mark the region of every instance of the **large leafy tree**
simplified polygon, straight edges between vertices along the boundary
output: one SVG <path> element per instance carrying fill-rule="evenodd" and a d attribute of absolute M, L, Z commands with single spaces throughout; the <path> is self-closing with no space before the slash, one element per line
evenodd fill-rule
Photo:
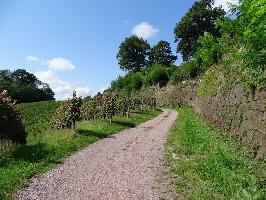
<path fill-rule="evenodd" d="M 125 41 L 121 43 L 119 47 L 119 51 L 117 55 L 118 62 L 122 70 L 135 71 L 139 71 L 144 68 L 145 68 L 148 62 L 147 58 L 149 53 L 150 47 L 149 43 L 145 40 L 134 35 L 125 39 Z"/>
<path fill-rule="evenodd" d="M 204 35 L 207 31 L 216 37 L 220 37 L 221 33 L 220 29 L 217 25 L 217 19 L 224 19 L 225 11 L 220 7 L 213 7 L 214 0 L 199 0 L 201 1 L 196 1 L 193 5 L 181 20 L 176 26 L 174 30 L 175 36 L 175 42 L 178 42 L 177 48 L 177 52 L 182 53 L 183 60 L 187 61 L 193 56 L 197 49 L 200 45 L 198 41 L 199 37 Z"/>
<path fill-rule="evenodd" d="M 170 43 L 166 41 L 161 40 L 153 47 L 152 47 L 150 52 L 149 59 L 150 64 L 160 64 L 165 66 L 169 66 L 171 63 L 175 62 L 175 61 L 177 57 L 173 55 L 171 50 Z"/>
<path fill-rule="evenodd" d="M 30 73 L 23 69 L 19 69 L 12 72 L 8 70 L 0 70 L 0 92 L 4 90 L 6 90 L 10 93 L 8 94 L 19 103 L 30 102 L 49 100 L 54 100 L 54 93 L 51 89 L 48 84 L 44 83 L 37 79 L 35 75 Z"/>
<path fill-rule="evenodd" d="M 24 69 L 19 69 L 15 70 L 11 75 L 11 77 L 14 81 L 18 81 L 21 85 L 25 86 L 26 85 L 35 85 L 39 83 L 39 82 L 35 75 L 28 72 Z"/>

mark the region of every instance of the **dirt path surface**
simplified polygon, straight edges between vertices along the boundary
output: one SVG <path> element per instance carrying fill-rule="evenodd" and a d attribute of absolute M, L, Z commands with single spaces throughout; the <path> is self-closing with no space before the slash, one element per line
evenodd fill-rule
<path fill-rule="evenodd" d="M 73 200 L 77 199 L 82 200 L 103 200 L 150 199 L 173 199 L 173 193 L 168 179 L 163 175 L 165 171 L 163 164 L 163 144 L 165 143 L 167 134 L 177 115 L 175 111 L 166 109 L 157 117 L 134 128 L 128 129 L 119 133 L 97 142 L 78 152 L 66 160 L 64 164 L 60 165 L 41 176 L 34 178 L 28 187 L 16 194 L 16 199 L 36 199 L 48 200 L 52 199 L 63 200 Z"/>

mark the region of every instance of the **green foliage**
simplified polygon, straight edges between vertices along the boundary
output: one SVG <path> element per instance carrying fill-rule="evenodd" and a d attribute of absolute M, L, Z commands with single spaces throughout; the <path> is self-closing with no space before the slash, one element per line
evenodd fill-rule
<path fill-rule="evenodd" d="M 166 41 L 160 40 L 155 46 L 151 48 L 149 56 L 149 61 L 150 65 L 156 64 L 160 64 L 165 66 L 169 66 L 174 63 L 177 58 L 177 57 L 172 54 L 170 43 Z"/>
<path fill-rule="evenodd" d="M 168 164 L 175 175 L 174 180 L 177 192 L 177 196 L 184 196 L 188 199 L 243 199 L 250 197 L 260 199 L 264 199 L 266 192 L 263 177 L 263 169 L 265 169 L 265 163 L 260 163 L 248 158 L 244 151 L 239 151 L 240 148 L 234 140 L 229 135 L 209 126 L 205 123 L 195 114 L 191 108 L 182 107 L 178 110 L 179 116 L 177 121 L 172 130 L 167 143 L 166 159 Z"/>
<path fill-rule="evenodd" d="M 247 68 L 260 69 L 265 69 L 266 57 L 266 43 L 265 45 L 266 37 L 266 5 L 265 0 L 243 0 L 239 7 L 237 8 L 239 11 L 239 16 L 237 20 L 238 22 L 237 26 L 241 26 L 242 30 L 241 38 L 245 49 L 244 54 L 244 63 Z"/>
<path fill-rule="evenodd" d="M 129 113 L 132 108 L 131 103 L 132 105 L 131 98 L 127 96 L 121 95 L 119 98 L 117 103 L 118 111 L 119 112 L 124 116 L 127 115 L 125 116 L 129 117 Z M 136 105 L 135 105 L 136 107 L 138 106 Z"/>
<path fill-rule="evenodd" d="M 132 93 L 130 92 L 132 91 L 136 91 L 140 89 L 143 86 L 144 78 L 141 72 L 129 72 L 123 77 L 119 76 L 115 81 L 112 81 L 111 86 L 111 88 L 112 90 L 120 92 L 121 91 L 125 92 L 128 94 Z"/>
<path fill-rule="evenodd" d="M 0 91 L 7 90 L 12 98 L 15 99 L 18 103 L 29 102 L 41 101 L 50 100 L 54 100 L 54 93 L 49 86 L 49 85 L 40 81 L 32 74 L 22 69 L 18 69 L 13 72 L 12 72 L 8 70 L 0 70 Z"/>
<path fill-rule="evenodd" d="M 2 91 L 4 92 L 0 92 L 0 141 L 3 140 L 11 140 L 11 141 L 16 143 L 25 144 L 26 142 L 26 137 L 27 135 L 23 126 L 21 118 L 21 114 L 20 112 L 11 98 L 8 94 L 7 91 Z"/>
<path fill-rule="evenodd" d="M 51 119 L 62 102 L 56 101 L 44 101 L 42 102 L 24 103 L 17 105 L 21 112 L 22 118 L 23 123 L 28 136 L 27 137 L 27 142 L 31 144 L 37 141 L 37 142 L 42 138 L 44 134 L 50 126 Z"/>
<path fill-rule="evenodd" d="M 220 49 L 217 39 L 211 34 L 210 33 L 206 33 L 205 35 L 200 37 L 199 39 L 200 47 L 197 51 L 196 54 L 197 60 L 198 58 L 203 66 L 201 70 L 203 71 L 208 68 L 214 64 L 218 62 L 218 60 L 221 56 L 220 55 L 219 49 Z"/>
<path fill-rule="evenodd" d="M 186 80 L 195 78 L 199 75 L 201 71 L 200 72 L 199 64 L 194 60 L 192 60 L 184 63 L 176 68 L 171 77 L 170 81 L 173 85 L 173 83 L 178 83 Z"/>
<path fill-rule="evenodd" d="M 36 85 L 38 83 L 38 79 L 34 76 L 36 75 L 30 73 L 23 69 L 19 69 L 15 70 L 15 71 L 11 73 L 11 79 L 18 81 L 20 84 L 21 85 L 25 86 L 28 85 Z"/>
<path fill-rule="evenodd" d="M 152 108 L 155 109 L 157 104 L 156 99 L 154 93 L 154 88 L 150 87 L 145 87 L 147 88 L 143 88 L 139 91 L 138 96 L 138 98 L 140 102 L 139 104 L 140 104 L 141 109 L 142 111 L 145 106 L 149 108 L 148 109 Z"/>
<path fill-rule="evenodd" d="M 198 93 L 197 93 L 199 97 L 206 97 L 204 96 L 209 95 L 213 96 L 217 94 L 218 89 L 221 84 L 221 83 L 218 77 L 218 73 L 216 68 L 211 68 L 213 69 L 208 70 L 201 78 L 198 89 Z"/>
<path fill-rule="evenodd" d="M 82 118 L 86 120 L 97 119 L 108 119 L 111 124 L 113 116 L 120 114 L 124 115 L 123 116 L 127 115 L 128 118 L 130 116 L 129 115 L 132 111 L 141 110 L 139 105 L 144 106 L 151 106 L 151 101 L 153 104 L 153 108 L 157 107 L 156 106 L 156 102 L 155 105 L 153 101 L 154 97 L 154 94 L 148 94 L 150 95 L 146 97 L 140 96 L 142 95 L 135 94 L 134 97 L 116 93 L 112 92 L 105 92 L 101 95 L 100 95 L 93 97 L 90 101 L 86 101 L 82 106 L 81 108 Z"/>
<path fill-rule="evenodd" d="M 223 78 L 223 82 L 227 82 L 231 84 L 240 83 L 242 84 L 248 93 L 253 92 L 257 89 L 263 89 L 266 85 L 265 81 L 266 77 L 265 62 L 266 64 L 265 42 L 266 38 L 265 25 L 266 12 L 264 0 L 254 1 L 256 0 L 242 0 L 239 6 L 232 6 L 232 10 L 225 18 L 222 16 L 216 20 L 211 21 L 218 26 L 215 27 L 223 34 L 217 34 L 211 31 L 204 30 L 203 32 L 196 32 L 201 30 L 200 28 L 196 31 L 192 31 L 200 21 L 194 21 L 197 17 L 202 16 L 209 12 L 213 12 L 211 10 L 204 12 L 205 6 L 209 7 L 213 2 L 207 0 L 196 2 L 187 14 L 182 19 L 177 27 L 182 28 L 178 33 L 179 34 L 183 33 L 186 39 L 182 38 L 179 42 L 179 45 L 184 45 L 185 49 L 187 44 L 189 49 L 195 48 L 192 54 L 187 53 L 186 59 L 192 58 L 195 65 L 191 65 L 178 67 L 176 71 L 171 78 L 171 83 L 176 83 L 191 78 L 189 70 L 193 72 L 196 76 L 201 75 L 213 65 L 217 64 L 220 68 L 219 72 Z M 215 82 L 215 77 L 207 73 L 203 78 L 203 82 L 200 84 L 199 93 L 202 97 L 206 94 L 214 94 L 217 92 L 212 89 L 217 89 L 219 82 Z M 196 39 L 185 32 L 189 31 L 197 36 L 197 43 L 191 45 L 191 41 Z M 195 14 L 201 10 L 201 13 Z M 187 24 L 187 29 L 185 28 Z"/>
<path fill-rule="evenodd" d="M 161 111 L 155 110 L 156 111 L 141 113 L 132 113 L 130 118 L 126 118 L 122 116 L 115 116 L 111 125 L 107 121 L 99 120 L 95 120 L 85 121 L 78 124 L 77 125 L 76 131 L 67 129 L 51 130 L 44 133 L 40 143 L 22 146 L 8 153 L 0 162 L 0 199 L 6 200 L 11 198 L 12 193 L 16 191 L 29 183 L 30 179 L 34 176 L 38 175 L 52 168 L 57 164 L 62 163 L 67 156 L 78 150 L 86 147 L 90 144 L 94 142 L 124 129 L 133 127 L 158 115 Z"/>
<path fill-rule="evenodd" d="M 112 121 L 112 119 L 114 115 L 118 112 L 118 108 L 117 101 L 118 95 L 116 94 L 114 94 L 107 92 L 105 94 L 104 92 L 102 99 L 103 97 L 103 105 L 102 103 L 103 110 L 103 114 L 104 118 L 109 120 L 110 124 Z"/>
<path fill-rule="evenodd" d="M 200 46 L 198 40 L 200 36 L 204 36 L 204 32 L 208 32 L 216 37 L 220 37 L 221 33 L 220 34 L 220 29 L 217 25 L 217 19 L 223 19 L 225 14 L 224 10 L 220 7 L 213 8 L 214 0 L 199 0 L 201 1 L 196 1 L 186 14 L 182 18 L 180 22 L 176 26 L 174 30 L 175 36 L 175 41 L 178 42 L 177 52 L 181 53 L 184 61 L 188 61 L 193 56 L 196 51 Z"/>
<path fill-rule="evenodd" d="M 148 62 L 147 59 L 150 48 L 150 47 L 149 43 L 145 40 L 134 35 L 127 38 L 121 43 L 119 47 L 119 51 L 117 55 L 118 62 L 122 70 L 135 71 L 139 71 L 144 68 L 145 68 Z"/>
<path fill-rule="evenodd" d="M 241 66 L 241 73 L 237 73 L 246 90 L 250 91 L 254 91 L 256 89 L 260 89 L 265 88 L 265 84 L 266 74 L 265 65 L 266 61 L 265 46 L 266 35 L 265 28 L 265 19 L 266 15 L 265 2 L 264 0 L 243 0 L 239 6 L 234 6 L 234 15 L 238 17 L 232 18 L 227 17 L 224 21 L 218 23 L 223 28 L 223 34 L 219 42 L 220 50 L 223 54 L 223 58 L 221 61 L 223 65 L 222 67 L 229 71 L 226 73 L 229 74 L 232 67 L 226 66 L 229 60 L 231 65 L 236 64 Z"/>
<path fill-rule="evenodd" d="M 82 100 L 81 97 L 77 97 L 76 94 L 76 92 L 73 92 L 73 96 L 72 98 L 65 101 L 63 103 L 57 110 L 51 122 L 51 127 L 57 129 L 64 128 L 68 128 L 68 129 L 72 128 L 75 129 L 76 123 L 78 121 L 81 119 L 81 113 L 80 109 L 82 104 Z"/>
<path fill-rule="evenodd" d="M 145 72 L 145 80 L 148 85 L 152 86 L 158 84 L 162 87 L 163 86 L 164 86 L 168 83 L 170 75 L 169 70 L 172 68 L 167 68 L 161 65 L 157 64 L 152 66 L 148 69 Z"/>

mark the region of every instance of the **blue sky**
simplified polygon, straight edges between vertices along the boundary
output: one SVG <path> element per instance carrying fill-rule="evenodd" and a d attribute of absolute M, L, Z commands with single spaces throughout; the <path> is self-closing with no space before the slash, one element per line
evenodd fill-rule
<path fill-rule="evenodd" d="M 96 0 L 98 1 L 87 0 L 0 0 L 0 69 L 8 69 L 13 70 L 19 68 L 23 68 L 33 73 L 43 82 L 48 82 L 56 94 L 56 99 L 62 99 L 68 97 L 74 89 L 81 95 L 93 94 L 109 86 L 110 82 L 118 76 L 125 73 L 119 69 L 116 58 L 119 45 L 126 37 L 134 33 L 147 39 L 151 46 L 160 40 L 166 40 L 171 43 L 173 52 L 175 52 L 176 45 L 174 42 L 174 37 L 173 30 L 175 25 L 191 6 L 196 1 L 192 0 L 156 0 Z M 218 3 L 225 4 L 222 0 L 217 0 Z M 181 62 L 180 58 L 177 62 Z"/>

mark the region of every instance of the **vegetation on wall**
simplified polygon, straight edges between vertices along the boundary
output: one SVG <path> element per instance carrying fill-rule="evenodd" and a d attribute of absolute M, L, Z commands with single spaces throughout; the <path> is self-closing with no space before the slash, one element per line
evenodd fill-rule
<path fill-rule="evenodd" d="M 266 59 L 265 42 L 266 38 L 265 27 L 266 10 L 264 1 L 246 0 L 241 1 L 239 6 L 232 5 L 231 10 L 225 15 L 224 10 L 220 7 L 214 7 L 214 0 L 201 0 L 194 3 L 193 5 L 177 25 L 174 30 L 177 44 L 177 52 L 181 53 L 184 62 L 177 67 L 173 63 L 176 57 L 172 53 L 168 41 L 161 41 L 150 49 L 146 48 L 146 64 L 142 63 L 135 73 L 134 70 L 123 77 L 120 77 L 111 83 L 111 90 L 116 91 L 125 91 L 128 93 L 138 91 L 143 87 L 151 86 L 159 84 L 160 88 L 168 83 L 176 84 L 189 79 L 201 79 L 199 90 L 199 94 L 215 94 L 220 87 L 223 90 L 229 89 L 233 84 L 241 83 L 247 92 L 253 93 L 255 89 L 265 89 L 266 83 L 265 57 Z M 219 82 L 214 81 L 219 76 Z M 216 82 L 212 87 L 210 82 Z M 150 46 L 145 41 L 146 47 Z"/>

